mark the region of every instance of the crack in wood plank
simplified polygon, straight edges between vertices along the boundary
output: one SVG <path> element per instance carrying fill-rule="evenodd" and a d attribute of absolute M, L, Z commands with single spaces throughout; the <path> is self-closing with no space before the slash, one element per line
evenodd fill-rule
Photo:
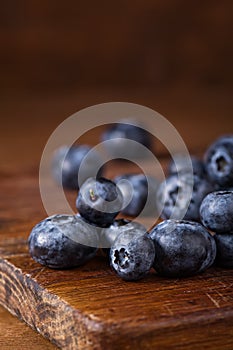
<path fill-rule="evenodd" d="M 220 306 L 218 302 L 212 297 L 211 296 L 210 294 L 206 293 L 205 292 L 206 295 L 217 308 L 220 308 Z"/>

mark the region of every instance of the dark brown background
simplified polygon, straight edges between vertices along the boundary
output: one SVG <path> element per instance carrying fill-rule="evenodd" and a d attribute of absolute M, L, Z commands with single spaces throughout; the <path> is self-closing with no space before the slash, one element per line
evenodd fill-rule
<path fill-rule="evenodd" d="M 157 0 L 79 1 L 71 0 L 62 2 L 49 0 L 20 1 L 14 0 L 5 0 L 0 3 L 0 144 L 0 171 L 6 174 L 10 171 L 20 172 L 37 167 L 46 141 L 56 126 L 67 117 L 82 108 L 98 103 L 113 101 L 126 101 L 146 105 L 158 111 L 171 121 L 178 130 L 192 153 L 201 153 L 214 138 L 223 133 L 233 132 L 232 101 L 233 73 L 232 65 L 233 59 L 233 2 L 225 0 L 188 1 L 182 0 Z M 0 341 L 1 349 L 11 349 L 13 343 L 15 349 L 41 349 L 48 348 L 48 344 L 1 308 Z M 93 135 L 85 141 L 91 144 L 98 142 L 98 135 Z"/>
<path fill-rule="evenodd" d="M 40 90 L 49 89 L 62 89 L 89 86 L 134 86 L 149 85 L 156 86 L 178 82 L 184 82 L 207 85 L 231 84 L 233 75 L 232 70 L 233 49 L 232 44 L 232 22 L 233 4 L 231 0 L 209 0 L 203 1 L 195 0 L 155 0 L 81 1 L 73 0 L 63 1 L 29 0 L 23 1 L 9 0 L 1 1 L 0 22 L 0 43 L 1 51 L 0 62 L 1 86 L 9 88 L 23 88 Z"/>
<path fill-rule="evenodd" d="M 187 1 L 183 0 L 107 1 L 79 1 L 71 0 L 64 2 L 45 0 L 23 1 L 10 0 L 1 2 L 0 19 L 0 93 L 1 141 L 5 147 L 0 147 L 1 166 L 14 163 L 27 164 L 32 161 L 38 163 L 45 143 L 50 134 L 59 123 L 74 112 L 93 104 L 112 101 L 124 101 L 144 104 L 158 111 L 171 121 L 179 131 L 192 152 L 202 151 L 218 134 L 232 131 L 232 125 L 233 47 L 232 41 L 233 33 L 233 4 L 231 0 Z M 89 142 L 94 143 L 98 140 L 89 138 Z M 15 156 L 15 147 L 21 156 Z"/>

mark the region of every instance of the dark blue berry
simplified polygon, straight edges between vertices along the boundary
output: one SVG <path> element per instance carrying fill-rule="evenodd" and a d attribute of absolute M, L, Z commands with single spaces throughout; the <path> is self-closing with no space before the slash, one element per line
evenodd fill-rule
<path fill-rule="evenodd" d="M 159 224 L 151 230 L 149 235 L 154 242 L 156 255 L 155 256 L 155 260 L 153 266 L 160 275 L 171 277 L 184 277 L 193 275 L 203 271 L 213 264 L 216 254 L 216 247 L 214 238 L 211 235 L 200 223 L 185 221 L 167 220 Z"/>
<path fill-rule="evenodd" d="M 123 205 L 122 213 L 129 216 L 136 217 L 142 212 L 143 215 L 157 215 L 156 198 L 156 194 L 158 186 L 158 181 L 154 178 L 150 176 L 146 176 L 143 174 L 124 174 L 115 178 L 114 181 L 119 187 L 123 195 L 124 202 Z"/>
<path fill-rule="evenodd" d="M 175 163 L 173 159 L 169 164 L 168 167 L 168 175 L 180 173 L 190 172 L 189 162 L 188 164 L 187 161 L 187 157 L 181 154 L 174 155 Z M 191 161 L 193 174 L 201 177 L 205 177 L 206 176 L 206 172 L 204 162 L 200 159 L 194 156 L 190 156 Z"/>
<path fill-rule="evenodd" d="M 214 238 L 215 238 L 216 245 L 217 249 L 216 264 L 220 266 L 225 267 L 232 268 L 233 266 L 233 233 L 227 233 L 223 234 L 215 234 Z"/>
<path fill-rule="evenodd" d="M 206 178 L 199 177 L 199 176 L 188 173 L 183 173 L 179 174 L 170 175 L 159 187 L 157 193 L 157 205 L 161 212 L 161 217 L 164 219 L 183 219 L 187 220 L 200 221 L 199 209 L 202 201 L 205 196 L 212 191 L 213 191 L 213 187 Z"/>
<path fill-rule="evenodd" d="M 80 185 L 84 182 L 87 178 L 96 176 L 97 169 L 101 168 L 100 169 L 98 175 L 100 176 L 103 170 L 102 164 L 102 160 L 100 154 L 96 151 L 92 150 L 91 146 L 83 145 L 77 145 L 69 147 L 63 146 L 56 150 L 53 158 L 52 165 L 52 169 L 53 175 L 56 181 L 66 189 L 78 190 Z M 81 171 L 79 170 L 81 165 Z"/>
<path fill-rule="evenodd" d="M 132 231 L 132 232 L 140 230 L 141 233 L 142 231 L 146 234 L 146 228 L 141 224 L 137 222 L 124 219 L 119 219 L 117 220 L 116 220 L 107 228 L 102 229 L 101 234 L 101 246 L 104 248 L 111 248 L 114 242 L 121 233 L 124 232 Z"/>
<path fill-rule="evenodd" d="M 98 236 L 95 228 L 85 223 L 80 217 L 65 215 L 54 215 L 38 223 L 32 230 L 28 239 L 29 247 L 29 251 L 33 259 L 37 262 L 48 267 L 57 269 L 75 267 L 83 264 L 95 256 L 98 245 Z"/>
<path fill-rule="evenodd" d="M 226 233 L 233 232 L 233 191 L 219 191 L 213 192 L 207 195 L 204 199 L 200 207 L 200 214 L 201 220 L 204 226 L 205 226 L 209 229 L 214 232 L 221 233 Z"/>
<path fill-rule="evenodd" d="M 122 279 L 130 281 L 131 280 L 137 280 L 143 278 L 149 271 L 154 261 L 155 253 L 154 245 L 152 241 L 144 230 L 138 229 L 124 231 L 124 225 L 122 228 L 122 233 L 118 236 L 113 245 L 110 251 L 110 259 L 111 265 L 116 272 Z"/>
<path fill-rule="evenodd" d="M 216 189 L 225 189 L 233 187 L 233 135 L 228 135 L 219 138 L 210 146 L 206 152 L 205 157 L 206 168 L 208 175 L 209 179 L 215 184 Z"/>
<path fill-rule="evenodd" d="M 151 134 L 144 129 L 142 125 L 139 125 L 136 121 L 132 120 L 122 120 L 122 122 L 116 123 L 114 124 L 103 133 L 102 138 L 103 141 L 112 141 L 107 143 L 107 150 L 109 154 L 116 158 L 123 158 L 125 157 L 130 159 L 141 158 L 145 157 L 146 154 L 143 150 L 143 148 L 139 146 L 142 145 L 151 150 L 152 146 Z M 130 143 L 128 140 L 133 140 L 140 144 L 140 145 Z"/>
<path fill-rule="evenodd" d="M 112 224 L 115 218 L 121 210 L 123 202 L 123 197 L 121 192 L 118 188 L 115 183 L 110 180 L 103 178 L 94 179 L 89 177 L 81 187 L 76 201 L 76 206 L 81 216 L 85 218 L 89 222 L 94 224 L 100 227 L 107 227 Z"/>

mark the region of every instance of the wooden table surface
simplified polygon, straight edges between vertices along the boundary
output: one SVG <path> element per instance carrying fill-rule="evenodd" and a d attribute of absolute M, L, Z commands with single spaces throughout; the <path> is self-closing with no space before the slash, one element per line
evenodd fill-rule
<path fill-rule="evenodd" d="M 35 200 L 36 206 L 35 212 L 31 207 L 33 203 L 28 203 L 21 212 L 20 203 L 25 203 L 23 198 L 18 198 L 16 193 L 11 193 L 11 199 L 7 198 L 7 190 L 10 186 L 11 178 L 15 185 L 11 188 L 19 188 L 18 184 L 28 181 L 28 192 L 33 181 L 33 188 L 35 187 L 39 161 L 45 142 L 57 125 L 68 116 L 82 108 L 98 103 L 112 101 L 125 101 L 143 104 L 156 110 L 169 119 L 180 133 L 192 153 L 201 153 L 211 141 L 220 134 L 233 132 L 232 101 L 232 93 L 230 89 L 213 88 L 209 89 L 175 86 L 168 89 L 156 90 L 148 90 L 144 88 L 140 90 L 95 90 L 37 94 L 21 93 L 2 96 L 1 111 L 1 127 L 0 131 L 1 141 L 0 155 L 1 163 L 0 169 L 2 178 L 1 195 L 2 200 L 0 216 L 2 226 L 6 225 L 9 239 L 15 237 L 16 227 L 25 236 L 30 230 L 31 225 L 43 216 L 43 210 L 37 187 L 30 198 Z M 194 344 L 190 339 L 199 337 L 202 325 L 208 328 L 209 339 L 201 339 L 207 349 L 231 349 L 233 345 L 231 329 L 233 324 L 232 312 L 233 298 L 228 282 L 233 283 L 231 271 L 214 269 L 206 273 L 204 277 L 197 277 L 183 282 L 188 294 L 192 285 L 194 293 L 191 299 L 185 297 L 184 289 L 180 288 L 180 298 L 184 301 L 191 301 L 188 307 L 196 312 L 194 322 L 200 323 L 193 335 L 187 332 L 182 341 L 188 349 L 194 348 Z M 1 307 L 0 312 L 0 349 L 51 349 L 56 347 L 11 315 Z M 169 280 L 160 281 L 163 291 L 167 291 L 169 303 L 166 303 L 165 295 L 156 290 L 157 295 L 164 303 L 164 322 L 169 315 L 174 318 L 173 327 L 177 321 L 176 314 L 180 317 L 178 307 L 183 304 L 172 305 L 173 295 Z M 113 276 L 112 288 L 117 287 L 121 290 L 121 295 L 126 290 L 132 290 L 131 303 L 127 312 L 132 312 L 134 295 L 132 285 L 122 282 Z M 49 288 L 70 303 L 76 304 L 57 282 Z M 11 251 L 13 264 L 23 269 L 25 273 L 30 272 L 29 266 L 25 265 L 27 260 L 19 262 L 16 252 Z M 47 270 L 35 278 L 46 287 L 46 279 L 52 276 Z M 212 323 L 212 330 L 208 323 L 208 318 L 203 321 L 201 313 L 204 309 L 208 311 L 208 317 L 215 313 Z M 166 348 L 166 332 L 169 336 L 169 329 L 159 338 L 160 348 Z M 174 347 L 179 347 L 181 333 L 178 325 L 177 332 L 174 336 Z M 86 310 L 92 311 L 95 304 L 95 294 L 90 294 L 90 306 L 86 305 Z M 85 141 L 91 144 L 97 143 L 97 135 L 92 134 Z M 99 268 L 97 272 L 106 268 L 104 260 L 99 256 L 98 260 Z M 144 281 L 135 289 L 148 288 Z M 88 268 L 89 278 L 92 274 L 89 270 L 94 269 L 95 265 L 91 263 Z M 202 287 L 206 294 L 200 293 L 201 297 L 194 297 Z M 115 307 L 107 311 L 106 317 L 110 317 Z M 13 221 L 15 209 L 15 218 L 23 217 L 21 222 Z M 109 275 L 100 273 L 99 278 L 104 280 Z M 95 317 L 102 317 L 101 312 L 97 310 Z M 80 283 L 86 288 L 85 279 L 81 279 Z M 34 264 L 34 270 L 39 269 L 38 264 Z M 225 320 L 220 308 L 225 310 Z M 11 206 L 13 198 L 18 202 Z M 65 275 L 60 272 L 60 277 L 66 279 Z M 149 299 L 149 294 L 145 292 L 145 298 Z M 23 196 L 23 192 L 19 190 L 18 195 Z M 69 271 L 67 276 L 74 274 Z M 216 280 L 220 282 L 216 287 Z"/>

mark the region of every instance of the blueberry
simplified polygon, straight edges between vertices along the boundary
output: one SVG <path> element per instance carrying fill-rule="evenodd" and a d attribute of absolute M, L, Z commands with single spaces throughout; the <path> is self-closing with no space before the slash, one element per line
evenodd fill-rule
<path fill-rule="evenodd" d="M 110 261 L 111 265 L 115 271 L 122 279 L 130 281 L 131 280 L 137 280 L 143 278 L 149 271 L 153 263 L 155 256 L 155 252 L 154 245 L 152 241 L 145 232 L 144 229 L 136 229 L 125 231 L 123 225 L 121 234 L 117 238 L 114 243 L 110 251 Z"/>
<path fill-rule="evenodd" d="M 63 146 L 56 150 L 52 162 L 52 172 L 54 177 L 57 182 L 65 188 L 73 190 L 78 190 L 80 185 L 88 178 L 96 175 L 96 170 L 100 168 L 98 175 L 101 176 L 103 169 L 102 164 L 102 160 L 100 154 L 89 146 L 85 145 L 75 145 L 70 147 L 66 146 Z M 79 175 L 80 167 L 81 165 L 81 171 Z"/>
<path fill-rule="evenodd" d="M 123 197 L 121 192 L 118 188 L 115 183 L 110 180 L 103 178 L 93 179 L 95 178 L 88 178 L 81 187 L 76 201 L 76 206 L 81 216 L 85 218 L 89 222 L 94 224 L 100 227 L 107 227 L 112 224 L 115 218 L 121 210 L 123 202 Z"/>
<path fill-rule="evenodd" d="M 227 135 L 219 138 L 210 146 L 206 152 L 205 157 L 206 169 L 209 177 L 212 182 L 216 185 L 216 189 L 226 189 L 233 186 L 233 135 Z"/>
<path fill-rule="evenodd" d="M 124 219 L 119 219 L 117 220 L 116 220 L 107 228 L 102 229 L 101 236 L 101 246 L 104 248 L 111 248 L 114 242 L 117 238 L 122 232 L 123 231 L 125 232 L 132 231 L 132 232 L 140 230 L 141 233 L 142 231 L 146 234 L 146 228 L 141 224 L 137 222 Z"/>
<path fill-rule="evenodd" d="M 143 174 L 124 174 L 115 178 L 114 181 L 119 187 L 123 195 L 124 201 L 123 206 L 122 213 L 128 216 L 136 217 L 143 211 L 143 215 L 157 215 L 156 200 L 156 194 L 158 186 L 158 181 L 154 178 L 150 176 L 146 176 Z"/>
<path fill-rule="evenodd" d="M 174 156 L 175 161 L 175 163 L 173 159 L 169 164 L 168 167 L 168 173 L 169 175 L 173 174 L 189 172 L 190 170 L 189 164 L 187 162 L 187 157 L 181 154 L 178 154 Z M 206 176 L 206 172 L 204 162 L 200 159 L 194 156 L 190 156 L 191 161 L 193 170 L 193 174 L 201 177 L 205 177 Z"/>
<path fill-rule="evenodd" d="M 202 203 L 200 207 L 200 214 L 201 220 L 204 226 L 205 226 L 209 229 L 214 232 L 221 233 L 226 233 L 233 232 L 233 190 L 229 191 L 217 191 L 209 194 L 204 198 Z"/>
<path fill-rule="evenodd" d="M 223 234 L 215 234 L 214 238 L 215 238 L 216 245 L 217 249 L 216 264 L 223 267 L 227 267 L 232 268 L 233 266 L 233 233 L 227 233 Z"/>
<path fill-rule="evenodd" d="M 63 215 L 54 215 L 38 223 L 32 230 L 28 239 L 29 247 L 29 251 L 32 257 L 36 262 L 54 269 L 75 267 L 83 264 L 95 256 L 98 244 L 98 236 L 94 227 L 91 227 L 80 218 L 75 216 Z"/>
<path fill-rule="evenodd" d="M 109 154 L 116 158 L 123 158 L 125 157 L 130 159 L 143 158 L 147 155 L 140 146 L 142 145 L 149 149 L 153 148 L 152 147 L 152 142 L 151 135 L 148 131 L 144 130 L 143 125 L 138 124 L 138 122 L 133 120 L 123 120 L 118 123 L 114 124 L 103 133 L 102 137 L 102 141 L 112 141 L 107 143 L 106 147 Z M 139 143 L 141 145 L 133 144 L 128 142 L 128 140 L 132 140 Z"/>
<path fill-rule="evenodd" d="M 159 187 L 157 193 L 157 204 L 160 211 L 162 219 L 183 219 L 187 220 L 200 221 L 200 217 L 199 212 L 200 205 L 204 197 L 213 190 L 213 187 L 206 178 L 199 177 L 199 176 L 188 173 L 183 173 L 179 174 L 170 175 Z"/>
<path fill-rule="evenodd" d="M 167 220 L 154 227 L 149 234 L 154 243 L 156 252 L 155 259 L 153 266 L 160 275 L 171 277 L 184 277 L 193 275 L 203 271 L 213 264 L 216 254 L 216 247 L 214 238 L 211 235 L 201 224 L 195 222 L 185 221 Z"/>

